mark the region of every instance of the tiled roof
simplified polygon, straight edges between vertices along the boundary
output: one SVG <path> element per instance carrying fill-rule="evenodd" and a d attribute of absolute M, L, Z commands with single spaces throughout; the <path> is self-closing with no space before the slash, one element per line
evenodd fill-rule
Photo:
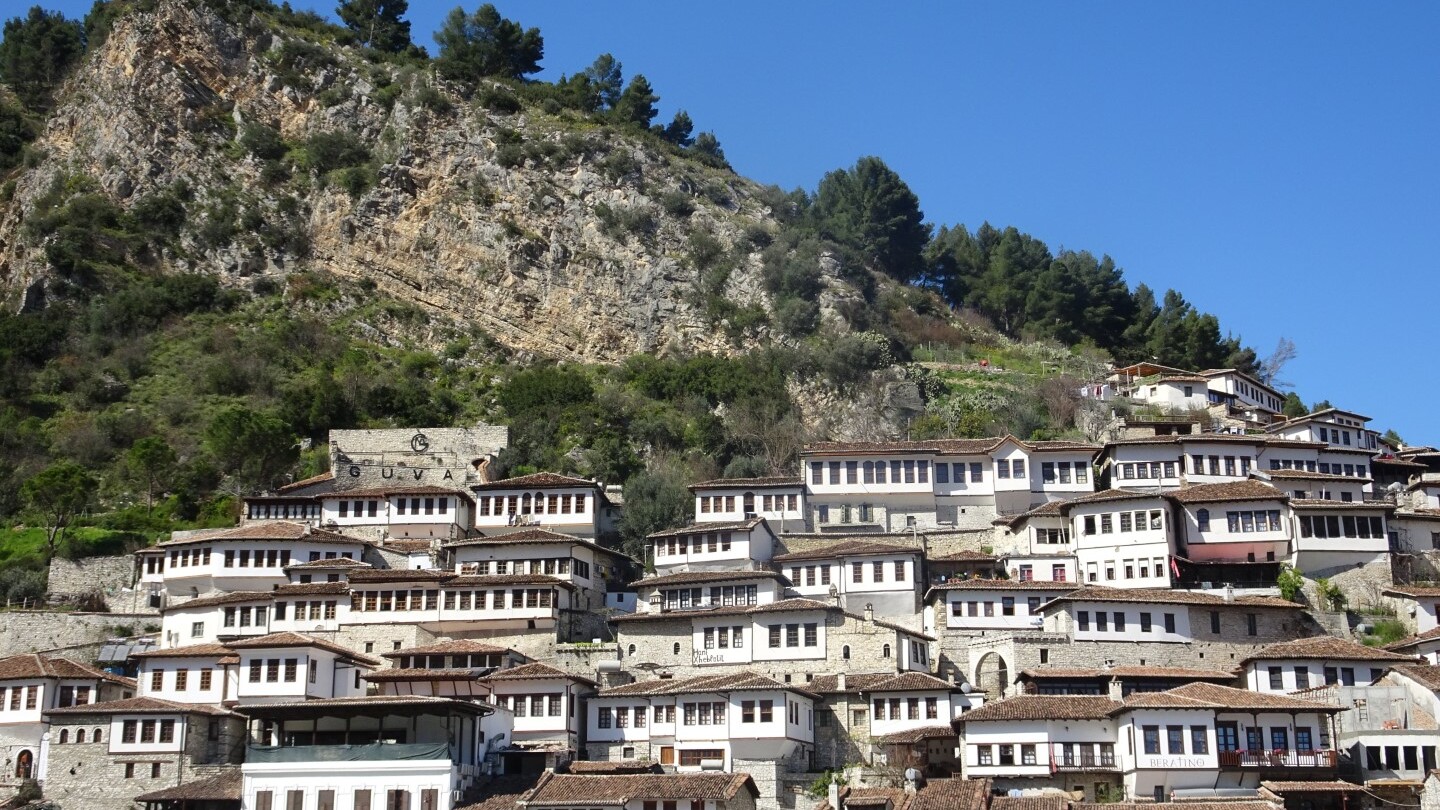
<path fill-rule="evenodd" d="M 140 714 L 200 714 L 220 716 L 231 713 L 215 707 L 201 704 L 180 703 L 152 697 L 134 697 L 132 698 L 45 710 L 44 715 Z"/>
<path fill-rule="evenodd" d="M 970 579 L 956 579 L 934 585 L 929 590 L 1033 590 L 1072 591 L 1081 587 L 1080 583 L 1042 580 L 1026 580 L 969 578 Z"/>
<path fill-rule="evenodd" d="M 1122 803 L 1094 803 L 1072 802 L 1069 810 L 1281 810 L 1280 805 L 1262 800 L 1215 800 L 1205 801 Z"/>
<path fill-rule="evenodd" d="M 1290 499 L 1287 494 L 1266 483 L 1251 479 L 1240 481 L 1189 486 L 1166 493 L 1168 498 L 1182 504 L 1209 503 L 1234 501 L 1271 500 L 1285 501 Z"/>
<path fill-rule="evenodd" d="M 1395 505 L 1383 502 L 1369 501 L 1339 501 L 1324 499 L 1309 499 L 1291 498 L 1290 504 L 1292 508 L 1302 510 L 1320 509 L 1349 511 L 1358 510 L 1393 511 L 1397 509 Z"/>
<path fill-rule="evenodd" d="M 1282 659 L 1349 660 L 1413 662 L 1415 658 L 1360 644 L 1355 641 L 1328 636 L 1295 639 L 1262 647 L 1242 660 L 1242 664 L 1251 660 Z"/>
<path fill-rule="evenodd" d="M 344 557 L 336 557 L 325 559 L 319 559 L 301 563 L 295 563 L 285 566 L 285 570 L 318 570 L 372 568 L 371 564 L 361 561 Z"/>
<path fill-rule="evenodd" d="M 36 654 L 23 654 L 0 659 L 0 680 L 7 680 L 39 678 L 94 679 L 110 680 L 114 676 L 90 666 L 60 657 L 47 657 Z"/>
<path fill-rule="evenodd" d="M 1372 479 L 1326 473 L 1323 473 L 1292 469 L 1258 471 L 1273 479 L 1296 480 L 1312 480 L 1354 483 L 1361 483 L 1368 482 Z"/>
<path fill-rule="evenodd" d="M 381 544 L 380 550 L 404 554 L 412 554 L 429 552 L 432 547 L 432 541 L 425 539 L 388 539 Z"/>
<path fill-rule="evenodd" d="M 948 725 L 916 728 L 889 734 L 880 738 L 880 742 L 887 744 L 913 745 L 928 739 L 945 738 L 954 738 L 956 734 L 954 728 Z"/>
<path fill-rule="evenodd" d="M 1410 636 L 1385 646 L 1384 649 L 1395 651 L 1412 648 L 1423 642 L 1436 640 L 1440 640 L 1440 627 L 1436 627 L 1424 633 Z"/>
<path fill-rule="evenodd" d="M 864 556 L 897 554 L 910 555 L 923 555 L 923 550 L 917 547 L 858 540 L 851 540 L 837 543 L 826 547 L 773 556 L 773 562 L 778 563 L 812 560 L 823 560 L 846 556 Z"/>
<path fill-rule="evenodd" d="M 591 541 L 572 535 L 539 528 L 525 528 L 517 531 L 477 538 L 469 538 L 445 543 L 445 547 L 450 548 L 456 547 L 508 543 L 568 543 L 593 544 Z"/>
<path fill-rule="evenodd" d="M 437 582 L 457 576 L 454 572 L 428 569 L 401 569 L 381 569 L 359 570 L 352 572 L 349 577 L 350 581 L 354 583 L 424 582 Z"/>
<path fill-rule="evenodd" d="M 1047 502 L 1034 507 L 1025 512 L 1009 516 L 1002 516 L 992 521 L 992 525 L 1007 525 L 1012 528 L 1025 520 L 1036 517 L 1061 517 L 1062 509 L 1066 502 L 1057 500 Z"/>
<path fill-rule="evenodd" d="M 165 802 L 233 802 L 237 804 L 241 801 L 242 779 L 240 768 L 236 766 L 228 769 L 216 776 L 187 782 L 180 785 L 149 792 L 134 798 L 137 803 Z"/>
<path fill-rule="evenodd" d="M 1267 781 L 1260 782 L 1262 787 L 1276 794 L 1293 793 L 1338 792 L 1350 792 L 1357 793 L 1366 792 L 1366 788 L 1357 784 L 1340 781 Z"/>
<path fill-rule="evenodd" d="M 334 480 L 334 476 L 332 471 L 328 471 L 323 473 L 285 485 L 279 487 L 275 489 L 275 494 L 283 494 L 306 488 L 325 482 Z"/>
<path fill-rule="evenodd" d="M 165 649 L 156 649 L 135 653 L 130 656 L 131 659 L 155 659 L 201 657 L 223 657 L 231 655 L 232 651 L 226 645 L 217 643 L 204 643 Z"/>
<path fill-rule="evenodd" d="M 564 766 L 567 773 L 578 774 L 626 774 L 663 773 L 660 764 L 649 760 L 592 761 L 585 760 L 573 760 Z"/>
<path fill-rule="evenodd" d="M 205 608 L 222 605 L 263 601 L 269 601 L 272 596 L 272 592 L 254 592 L 237 591 L 201 597 L 187 601 L 167 604 L 161 612 L 194 608 Z"/>
<path fill-rule="evenodd" d="M 961 550 L 945 554 L 928 556 L 927 561 L 932 563 L 937 562 L 992 562 L 998 559 L 996 555 L 973 550 Z"/>
<path fill-rule="evenodd" d="M 1220 709 L 1267 711 L 1275 710 L 1289 711 L 1340 712 L 1343 708 L 1277 694 L 1257 692 L 1228 686 L 1196 682 L 1161 692 L 1133 693 L 1125 700 L 1125 707 L 1163 707 L 1170 705 L 1187 708 L 1203 705 Z"/>
<path fill-rule="evenodd" d="M 361 674 L 363 679 L 370 682 L 412 681 L 456 681 L 477 679 L 475 670 L 468 668 L 415 668 L 391 668 Z"/>
<path fill-rule="evenodd" d="M 505 654 L 511 652 L 510 648 L 467 639 L 458 639 L 381 653 L 382 657 L 393 659 L 410 656 L 425 655 L 488 654 Z"/>
<path fill-rule="evenodd" d="M 262 636 L 229 642 L 229 647 L 234 650 L 303 647 L 312 647 L 325 650 L 356 662 L 371 666 L 379 666 L 381 662 L 369 656 L 361 654 L 341 645 L 325 640 L 294 632 L 282 631 Z"/>
<path fill-rule="evenodd" d="M 596 685 L 594 681 L 588 678 L 570 673 L 545 664 L 537 663 L 530 663 L 515 667 L 503 669 L 479 679 L 486 682 L 545 679 L 565 679 L 578 681 L 592 686 Z"/>
<path fill-rule="evenodd" d="M 1168 604 L 1190 604 L 1210 606 L 1220 606 L 1231 605 L 1257 607 L 1267 607 L 1297 610 L 1303 609 L 1301 605 L 1276 597 L 1254 596 L 1235 596 L 1232 601 L 1227 601 L 1221 596 L 1209 593 L 1164 589 L 1125 589 L 1094 585 L 1087 585 L 1056 599 L 1055 602 L 1112 602 Z"/>
<path fill-rule="evenodd" d="M 955 718 L 956 723 L 987 721 L 1064 720 L 1106 719 L 1120 704 L 1104 696 L 1050 695 L 1020 695 L 993 702 L 988 702 Z"/>
<path fill-rule="evenodd" d="M 646 536 L 651 538 L 698 534 L 721 531 L 748 531 L 765 522 L 765 518 L 755 517 L 742 521 L 715 523 L 692 523 L 683 527 L 655 532 Z"/>
<path fill-rule="evenodd" d="M 794 487 L 803 486 L 803 478 L 791 476 L 770 476 L 766 477 L 719 479 L 714 479 L 700 482 L 689 485 L 689 490 L 706 489 L 738 489 L 768 487 Z"/>
<path fill-rule="evenodd" d="M 986 453 L 1001 442 L 998 438 L 961 439 L 918 441 L 887 441 L 881 442 L 865 441 L 845 442 L 831 441 L 808 444 L 803 449 L 800 455 L 823 454 L 900 453 L 915 454 L 936 453 L 940 452 L 970 454 Z"/>
<path fill-rule="evenodd" d="M 274 596 L 321 595 L 336 595 L 348 593 L 349 587 L 347 583 L 342 581 L 335 582 L 323 582 L 295 583 L 279 586 L 271 592 Z"/>
<path fill-rule="evenodd" d="M 164 541 L 157 545 L 165 547 L 205 542 L 226 541 L 300 541 L 322 543 L 340 543 L 360 546 L 369 545 L 366 541 L 321 529 L 312 529 L 308 524 L 288 521 L 271 521 L 248 524 L 234 528 L 196 533 Z"/>
<path fill-rule="evenodd" d="M 1236 677 L 1234 673 L 1222 670 L 1197 669 L 1178 667 L 1141 666 L 1118 666 L 1106 668 L 1061 667 L 1043 667 L 1023 670 L 1020 674 L 1034 679 L 1063 678 L 1111 677 L 1116 678 L 1174 678 L 1179 679 L 1233 681 Z"/>
<path fill-rule="evenodd" d="M 1394 671 L 1411 678 L 1432 689 L 1440 690 L 1440 666 L 1436 666 L 1417 664 L 1404 664 L 1391 666 Z"/>
<path fill-rule="evenodd" d="M 526 799 L 527 806 L 552 805 L 578 806 L 626 804 L 634 800 L 704 800 L 727 801 L 734 799 L 743 789 L 756 790 L 749 774 L 712 773 L 596 775 L 550 773 L 543 777 Z"/>
<path fill-rule="evenodd" d="M 1257 445 L 1267 444 L 1270 440 L 1263 436 L 1238 434 L 1200 433 L 1198 434 L 1179 434 L 1137 437 L 1113 440 L 1107 443 L 1106 447 L 1136 445 L 1181 444 L 1191 442 L 1222 442 Z"/>
<path fill-rule="evenodd" d="M 879 787 L 856 787 L 840 786 L 838 793 L 844 807 L 873 808 L 882 807 L 889 803 L 894 810 L 909 810 L 911 796 L 902 789 Z M 814 810 L 834 810 L 826 800 L 815 806 Z"/>
<path fill-rule="evenodd" d="M 526 489 L 567 488 L 581 487 L 602 489 L 597 482 L 585 479 L 547 472 L 533 474 L 471 485 L 471 490 Z"/>
<path fill-rule="evenodd" d="M 610 618 L 610 622 L 634 622 L 683 620 L 695 617 L 729 616 L 805 610 L 821 610 L 841 612 L 847 617 L 863 621 L 863 616 L 842 611 L 837 605 L 808 598 L 792 598 L 755 606 L 729 606 L 696 608 L 673 611 L 655 611 L 614 616 Z M 902 632 L 917 638 L 933 641 L 934 638 L 916 630 L 876 618 L 872 622 L 878 626 Z"/>
<path fill-rule="evenodd" d="M 331 709 L 342 709 L 353 708 L 368 709 L 391 708 L 400 709 L 416 707 L 444 710 L 457 710 L 472 714 L 487 714 L 493 711 L 490 707 L 469 701 L 446 697 L 423 695 L 382 695 L 316 699 L 286 702 L 243 705 L 236 708 L 238 713 L 260 717 L 279 715 L 301 710 L 311 713 L 321 712 Z"/>
<path fill-rule="evenodd" d="M 1057 502 L 1059 511 L 1062 515 L 1068 512 L 1072 507 L 1094 503 L 1118 501 L 1145 500 L 1158 500 L 1162 497 L 1160 493 L 1129 490 L 1122 488 L 1101 490 L 1073 498 Z"/>
<path fill-rule="evenodd" d="M 667 585 L 694 584 L 716 582 L 731 582 L 744 580 L 769 579 L 789 583 L 788 579 L 778 572 L 761 570 L 727 570 L 725 571 L 703 571 L 683 572 L 649 577 L 630 583 L 630 587 L 638 588 L 645 587 L 655 587 Z"/>
<path fill-rule="evenodd" d="M 837 675 L 818 675 L 807 685 L 810 690 L 818 693 L 922 691 L 956 691 L 958 686 L 925 673 L 911 671 L 900 673 L 847 673 L 845 690 L 840 689 Z"/>
<path fill-rule="evenodd" d="M 1069 801 L 1067 797 L 1056 794 L 1049 795 L 1005 797 L 992 797 L 989 810 L 1066 810 Z"/>
<path fill-rule="evenodd" d="M 949 778 L 931 780 L 915 794 L 908 810 L 985 810 L 991 789 L 991 779 L 964 779 L 953 777 Z"/>
<path fill-rule="evenodd" d="M 790 691 L 818 698 L 818 694 L 806 686 L 784 684 L 767 677 L 750 673 L 704 676 L 679 679 L 655 679 L 635 682 L 602 690 L 597 697 L 646 696 L 688 694 L 735 691 Z"/>

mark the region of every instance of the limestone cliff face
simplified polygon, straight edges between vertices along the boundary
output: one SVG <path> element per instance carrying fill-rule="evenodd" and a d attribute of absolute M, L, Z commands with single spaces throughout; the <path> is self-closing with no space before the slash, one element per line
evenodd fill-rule
<path fill-rule="evenodd" d="M 313 45 L 258 19 L 235 25 L 199 4 L 162 0 L 155 9 L 124 16 L 68 83 L 39 143 L 45 159 L 19 177 L 11 200 L 0 208 L 0 279 L 12 301 L 38 300 L 48 280 L 43 247 L 22 228 L 33 205 L 59 177 L 88 176 L 124 208 L 182 182 L 190 195 L 187 226 L 157 261 L 166 271 L 215 273 L 235 285 L 312 268 L 371 285 L 380 293 L 420 306 L 434 319 L 476 324 L 512 350 L 559 359 L 612 362 L 634 353 L 676 349 L 727 352 L 777 338 L 763 326 L 752 328 L 737 344 L 707 319 L 690 253 L 692 233 L 707 233 L 734 254 L 723 294 L 738 305 L 766 305 L 754 236 L 775 226 L 753 183 L 564 112 L 497 113 L 459 96 L 424 70 L 371 64 L 349 49 Z M 314 171 L 275 178 L 238 140 L 249 122 L 272 126 L 293 146 L 321 132 L 349 132 L 375 156 L 375 181 L 356 196 Z M 264 237 L 256 223 L 282 223 L 304 235 L 309 250 Z M 227 239 L 204 238 L 197 233 L 229 219 Z M 831 281 L 836 296 L 848 291 Z"/>

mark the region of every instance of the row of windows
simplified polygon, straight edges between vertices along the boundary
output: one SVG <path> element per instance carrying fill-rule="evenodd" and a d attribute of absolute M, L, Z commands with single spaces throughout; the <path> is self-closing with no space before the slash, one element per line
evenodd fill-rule
<path fill-rule="evenodd" d="M 1140 632 L 1151 632 L 1155 628 L 1151 612 L 1139 612 L 1139 618 Z M 1161 625 L 1166 633 L 1176 633 L 1176 614 L 1170 613 L 1163 613 Z M 1096 631 L 1108 631 L 1110 614 L 1098 611 L 1094 615 Z M 1079 631 L 1088 631 L 1090 627 L 1091 611 L 1077 611 L 1077 623 Z M 1117 610 L 1113 615 L 1114 631 L 1119 632 L 1126 632 L 1126 613 Z"/>
<path fill-rule="evenodd" d="M 1067 566 L 1063 564 L 1052 564 L 1052 568 L 1050 581 L 1061 582 L 1067 581 Z M 1034 564 L 1023 564 L 1018 566 L 1018 581 L 1034 581 Z"/>
<path fill-rule="evenodd" d="M 1125 480 L 1140 479 L 1176 479 L 1176 463 L 1172 461 L 1165 462 L 1148 462 L 1122 463 L 1116 465 L 1118 477 Z"/>
<path fill-rule="evenodd" d="M 973 601 L 951 601 L 951 616 L 956 617 L 978 617 L 982 615 L 986 617 L 996 617 L 996 602 L 992 600 L 983 601 L 975 600 Z M 1016 597 L 1001 597 L 999 604 L 999 616 L 1016 616 Z M 1027 597 L 1027 615 L 1036 615 L 1042 603 L 1042 597 Z M 962 614 L 962 605 L 964 610 Z"/>
<path fill-rule="evenodd" d="M 379 502 L 375 500 L 364 501 L 360 500 L 340 500 L 338 504 L 338 517 L 343 518 L 353 517 L 358 518 L 367 516 L 373 518 L 377 516 Z M 399 500 L 403 504 L 405 499 Z"/>
<path fill-rule="evenodd" d="M 1069 533 L 1067 529 L 1044 528 L 1035 528 L 1035 542 L 1041 544 L 1060 545 L 1069 543 Z"/>
<path fill-rule="evenodd" d="M 510 695 L 500 698 L 498 704 L 511 710 L 515 717 L 542 717 L 546 716 L 555 717 L 562 717 L 562 695 L 557 693 L 548 694 Z"/>
<path fill-rule="evenodd" d="M 493 560 L 461 563 L 460 570 L 461 575 L 493 575 L 524 574 L 556 576 L 570 574 L 572 570 L 577 577 L 590 578 L 590 562 L 568 557 L 557 557 L 519 560 Z"/>
<path fill-rule="evenodd" d="M 1190 456 L 1191 464 L 1190 473 L 1201 475 L 1237 477 L 1248 477 L 1253 461 L 1250 456 L 1227 456 L 1193 454 Z"/>
<path fill-rule="evenodd" d="M 498 668 L 502 665 L 503 655 L 475 653 L 474 654 L 401 656 L 395 665 L 400 668 L 441 669 L 452 668 L 457 669 Z"/>
<path fill-rule="evenodd" d="M 1041 478 L 1043 483 L 1057 483 L 1066 484 L 1071 483 L 1073 469 L 1073 482 L 1079 484 L 1088 483 L 1090 466 L 1087 462 L 1078 461 L 1074 462 L 1041 462 Z"/>
<path fill-rule="evenodd" d="M 4 691 L 6 695 L 5 708 L 10 711 L 29 710 L 35 710 L 38 706 L 40 687 L 35 685 L 20 687 L 7 687 Z"/>
<path fill-rule="evenodd" d="M 1267 666 L 1267 675 L 1270 688 L 1277 691 L 1297 691 L 1312 687 L 1311 673 L 1308 666 L 1293 666 L 1294 688 L 1285 687 L 1284 668 L 1280 666 Z M 1350 686 L 1356 685 L 1356 670 L 1352 667 L 1323 667 L 1321 673 L 1324 685 L 1336 684 Z M 1372 682 L 1383 676 L 1385 670 L 1376 668 L 1369 668 L 1369 677 Z"/>
<path fill-rule="evenodd" d="M 412 810 L 412 792 L 404 789 L 389 789 L 384 791 L 385 797 L 384 810 Z M 367 788 L 354 790 L 351 806 L 354 810 L 372 810 L 372 794 L 377 792 Z M 286 790 L 284 810 L 306 810 L 305 803 L 306 791 L 298 789 Z M 332 789 L 321 789 L 316 792 L 316 810 L 334 810 L 337 806 L 336 791 Z M 425 788 L 420 791 L 420 810 L 439 810 L 439 790 L 435 788 Z M 260 790 L 255 793 L 255 810 L 277 810 L 274 794 L 271 790 Z M 374 805 L 373 810 L 380 810 L 380 805 Z"/>
<path fill-rule="evenodd" d="M 1119 532 L 1158 530 L 1163 529 L 1163 510 L 1142 510 L 1084 516 L 1082 523 L 1084 535 L 1093 535 L 1097 533 L 1097 524 L 1099 534 L 1113 534 L 1118 522 Z"/>
<path fill-rule="evenodd" d="M 857 520 L 862 523 L 869 523 L 875 520 L 874 507 L 868 503 L 853 507 L 849 504 L 842 504 L 840 508 L 839 523 L 844 524 L 849 524 Z M 821 504 L 816 506 L 816 523 L 827 524 L 831 522 L 830 511 L 830 506 L 826 504 Z M 913 518 L 909 518 L 907 525 L 913 524 Z"/>
<path fill-rule="evenodd" d="M 222 623 L 224 627 L 247 627 L 252 626 L 252 614 L 254 626 L 266 626 L 268 615 L 268 607 L 224 607 Z M 204 623 L 196 623 L 197 626 Z"/>
<path fill-rule="evenodd" d="M 1013 460 L 1001 459 L 995 460 L 996 473 L 996 477 L 1000 479 L 1021 478 L 1026 478 L 1026 461 L 1022 458 L 1018 458 Z"/>
<path fill-rule="evenodd" d="M 1227 528 L 1230 533 L 1250 533 L 1282 530 L 1279 510 L 1237 510 L 1226 512 Z M 1196 514 L 1198 531 L 1206 532 L 1211 530 L 1211 517 L 1209 509 L 1199 509 Z"/>
<path fill-rule="evenodd" d="M 1016 746 L 1012 744 L 983 744 L 975 746 L 977 764 L 987 766 L 995 765 L 1008 766 L 1016 765 Z M 1077 744 L 1069 744 L 1059 751 L 1063 759 L 1056 763 L 1074 767 L 1078 764 L 1091 766 L 1095 765 L 1095 753 L 1090 744 L 1079 744 L 1078 749 L 1079 757 L 1074 756 L 1077 752 Z M 1018 746 L 1020 754 L 1019 765 L 1038 765 L 1037 746 L 1033 744 L 1023 744 Z M 1109 743 L 1099 743 L 1099 764 L 1108 767 L 1115 765 L 1113 744 Z"/>
<path fill-rule="evenodd" d="M 791 648 L 801 647 L 801 638 L 802 624 L 798 623 L 768 625 L 768 648 L 775 648 L 786 647 Z M 818 647 L 818 623 L 803 623 L 803 647 Z"/>
<path fill-rule="evenodd" d="M 946 463 L 935 463 L 935 482 L 941 484 L 951 483 L 952 478 L 951 471 L 953 467 L 953 480 L 955 484 L 965 484 L 967 479 L 966 473 L 968 467 L 968 479 L 970 483 L 983 483 L 984 478 L 983 473 L 984 467 L 983 463 L 973 462 L 967 464 L 957 462 L 952 464 Z"/>
<path fill-rule="evenodd" d="M 706 553 L 729 552 L 732 546 L 732 534 L 728 532 L 712 532 L 704 534 L 673 536 L 656 540 L 655 552 L 656 557 Z"/>
<path fill-rule="evenodd" d="M 274 659 L 257 659 L 250 660 L 248 667 L 248 679 L 250 683 L 276 683 L 280 682 L 291 683 L 297 682 L 298 676 L 299 662 L 298 658 Z M 309 681 L 313 684 L 316 680 L 316 667 L 307 665 L 309 672 Z"/>
<path fill-rule="evenodd" d="M 1351 538 L 1378 539 L 1386 537 L 1383 518 L 1376 516 L 1329 515 L 1303 515 L 1299 517 L 1300 534 L 1301 538 Z"/>
<path fill-rule="evenodd" d="M 1215 726 L 1217 749 L 1222 752 L 1240 751 L 1255 752 L 1266 751 L 1285 752 L 1290 750 L 1290 727 L 1271 727 L 1267 748 L 1263 727 L 1248 727 L 1244 729 L 1245 739 L 1245 748 L 1241 750 L 1238 729 L 1234 724 L 1222 723 Z M 1186 754 L 1186 726 L 1164 726 L 1165 753 L 1175 755 Z M 1209 754 L 1207 735 L 1208 728 L 1204 726 L 1189 726 L 1189 754 Z M 1157 755 L 1161 753 L 1161 738 L 1162 728 L 1158 726 L 1145 726 L 1142 730 L 1144 754 Z M 1295 752 L 1310 752 L 1314 750 L 1313 728 L 1296 726 L 1294 730 Z"/>
<path fill-rule="evenodd" d="M 1348 464 L 1320 462 L 1312 460 L 1270 459 L 1270 470 L 1304 470 L 1304 471 L 1363 478 L 1368 477 L 1368 466 L 1363 464 Z"/>
<path fill-rule="evenodd" d="M 1120 570 L 1123 574 L 1123 579 L 1131 579 L 1138 578 L 1144 579 L 1152 576 L 1159 577 L 1165 577 L 1164 565 L 1165 561 L 1164 557 L 1128 559 L 1120 560 Z M 1104 565 L 1104 580 L 1116 580 L 1117 563 L 1113 560 L 1105 560 Z M 1093 583 L 1099 581 L 1099 565 L 1095 562 L 1088 562 L 1086 576 L 1087 581 Z"/>
<path fill-rule="evenodd" d="M 188 691 L 190 681 L 189 676 L 190 670 L 186 668 L 179 668 L 174 671 L 174 691 Z M 197 682 L 199 691 L 207 691 L 211 689 L 213 680 L 213 671 L 210 667 L 198 670 Z M 162 691 L 164 687 L 165 669 L 155 669 L 150 672 L 151 683 L 150 688 L 152 692 Z"/>
<path fill-rule="evenodd" d="M 701 496 L 697 498 L 700 513 L 732 513 L 736 511 L 736 496 L 728 495 L 726 496 Z M 762 511 L 770 512 L 799 510 L 799 494 L 775 495 L 766 494 L 759 497 Z M 742 496 L 741 509 L 742 514 L 752 514 L 756 512 L 756 499 L 754 494 L 747 492 Z"/>
<path fill-rule="evenodd" d="M 929 483 L 930 462 L 926 460 L 894 460 L 890 461 L 866 461 L 862 464 L 857 461 L 843 461 L 843 483 L 852 485 L 861 483 L 872 484 Z M 825 474 L 828 468 L 828 485 L 842 485 L 842 461 L 823 462 L 815 461 L 811 463 L 810 484 L 823 485 L 827 483 Z"/>
<path fill-rule="evenodd" d="M 928 719 L 933 720 L 938 718 L 938 699 L 934 697 L 924 698 L 924 717 L 921 716 L 921 699 L 917 697 L 903 698 L 877 698 L 873 700 L 875 720 L 909 720 Z"/>
<path fill-rule="evenodd" d="M 122 743 L 166 743 L 174 741 L 176 721 L 172 719 L 164 720 L 124 720 L 122 724 Z"/>
<path fill-rule="evenodd" d="M 309 621 L 336 620 L 338 604 L 336 600 L 308 600 L 310 601 L 276 602 L 274 608 L 274 617 L 276 621 L 282 621 L 286 619 L 288 610 L 293 606 L 293 619 L 298 622 Z"/>
<path fill-rule="evenodd" d="M 75 731 L 74 740 L 75 744 L 82 744 L 87 742 L 87 729 L 80 728 Z M 69 728 L 65 728 L 60 730 L 58 737 L 58 744 L 70 744 L 71 734 Z M 89 737 L 89 742 L 98 743 L 103 742 L 103 734 L 101 728 L 94 728 Z"/>
<path fill-rule="evenodd" d="M 547 495 L 537 492 L 532 496 L 529 492 L 522 495 L 498 496 L 481 496 L 477 498 L 478 515 L 483 516 L 524 515 L 535 514 L 568 515 L 586 515 L 588 498 L 586 494 Z M 405 514 L 402 507 L 399 514 Z M 441 514 L 445 514 L 442 506 Z"/>
<path fill-rule="evenodd" d="M 741 585 L 739 586 L 710 586 L 707 600 L 704 588 L 698 587 L 671 589 L 666 589 L 660 592 L 660 599 L 665 609 L 671 610 L 734 605 L 753 606 L 758 604 L 758 585 Z"/>
<path fill-rule="evenodd" d="M 743 626 L 733 626 L 732 627 L 706 628 L 702 631 L 704 649 L 710 649 L 743 648 L 744 644 Z"/>
<path fill-rule="evenodd" d="M 249 503 L 247 510 L 247 519 L 252 520 L 319 520 L 322 516 L 322 506 L 318 503 Z"/>

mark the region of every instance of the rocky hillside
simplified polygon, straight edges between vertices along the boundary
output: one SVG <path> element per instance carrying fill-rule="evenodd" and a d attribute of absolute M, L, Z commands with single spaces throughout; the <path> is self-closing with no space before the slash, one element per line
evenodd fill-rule
<path fill-rule="evenodd" d="M 772 338 L 763 318 L 745 318 L 746 307 L 766 306 L 757 253 L 777 228 L 761 189 L 747 180 L 566 111 L 519 103 L 514 85 L 497 83 L 468 98 L 426 69 L 367 60 L 359 50 L 326 43 L 323 31 L 290 28 L 250 11 L 233 23 L 203 3 L 164 0 L 117 16 L 108 35 L 67 81 L 35 147 L 31 168 L 18 176 L 0 213 L 0 276 L 10 297 L 38 307 L 58 281 L 45 252 L 47 234 L 26 224 L 42 210 L 63 205 L 69 192 L 97 192 L 131 212 L 181 202 L 172 237 L 150 247 L 148 260 L 167 272 L 217 273 L 227 285 L 244 286 L 311 268 L 361 283 L 379 294 L 417 305 L 432 319 L 477 324 L 497 342 L 519 353 L 575 361 L 616 362 L 634 353 L 670 350 L 728 352 Z M 705 282 L 736 307 L 721 324 L 707 305 L 701 270 L 717 248 L 708 241 L 697 247 L 696 233 L 717 239 L 725 267 Z M 825 283 L 843 296 L 832 270 Z"/>

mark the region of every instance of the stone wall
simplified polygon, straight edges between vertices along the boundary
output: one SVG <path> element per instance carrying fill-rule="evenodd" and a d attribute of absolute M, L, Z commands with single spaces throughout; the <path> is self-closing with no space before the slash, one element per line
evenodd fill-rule
<path fill-rule="evenodd" d="M 158 609 L 150 607 L 146 594 L 135 586 L 137 572 L 135 556 L 128 555 L 97 557 L 69 560 L 57 557 L 48 565 L 47 594 L 60 601 L 72 601 L 95 594 L 101 594 L 109 611 L 135 614 L 146 613 L 158 614 Z"/>
<path fill-rule="evenodd" d="M 341 491 L 372 487 L 433 485 L 462 489 L 481 481 L 481 464 L 508 446 L 508 427 L 481 424 L 464 428 L 413 428 L 358 430 L 332 430 L 329 435 L 329 445 L 335 488 Z"/>
<path fill-rule="evenodd" d="M 158 617 L 152 614 L 94 613 L 47 611 L 16 611 L 7 611 L 0 621 L 0 657 L 25 653 L 55 651 L 64 656 L 80 660 L 93 659 L 94 653 L 107 638 L 144 632 L 147 625 L 158 625 Z"/>

